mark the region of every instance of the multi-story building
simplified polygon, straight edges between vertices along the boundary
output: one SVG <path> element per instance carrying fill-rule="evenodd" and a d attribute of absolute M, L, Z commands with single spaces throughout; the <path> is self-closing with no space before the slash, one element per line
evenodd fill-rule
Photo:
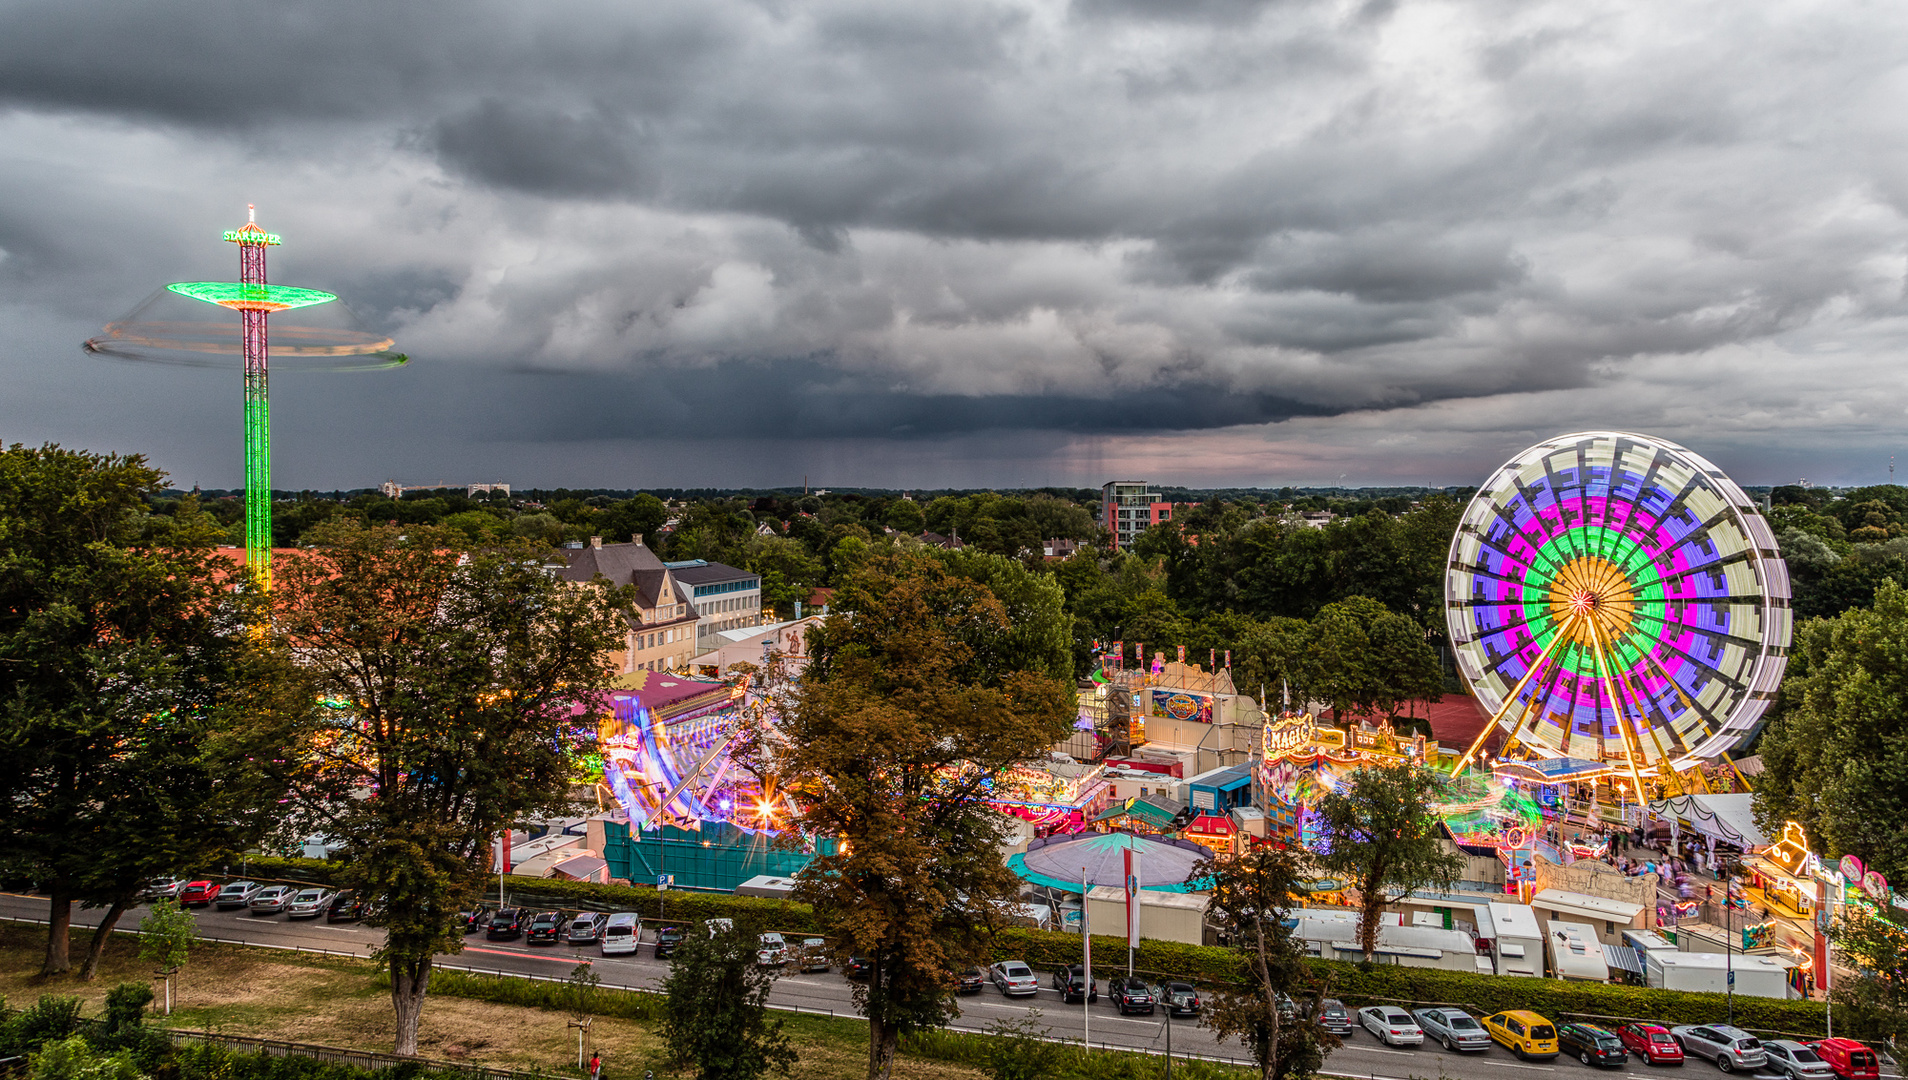
<path fill-rule="evenodd" d="M 1154 524 L 1172 519 L 1173 504 L 1162 500 L 1162 495 L 1148 491 L 1149 483 L 1140 481 L 1114 481 L 1103 485 L 1102 524 L 1112 535 L 1114 549 L 1125 548 L 1144 530 Z"/>
<path fill-rule="evenodd" d="M 624 648 L 613 653 L 612 661 L 620 672 L 659 671 L 683 668 L 699 650 L 695 642 L 698 614 L 688 590 L 637 535 L 632 543 L 604 545 L 600 537 L 592 537 L 589 545 L 564 548 L 568 566 L 557 571 L 558 576 L 572 582 L 589 583 L 600 573 L 612 586 L 635 585 L 636 602 L 627 615 L 629 625 Z"/>
<path fill-rule="evenodd" d="M 761 624 L 762 597 L 760 575 L 724 564 L 702 560 L 665 563 L 679 584 L 686 589 L 699 617 L 696 635 L 697 653 L 706 652 L 723 644 L 714 637 L 725 630 L 756 627 Z"/>

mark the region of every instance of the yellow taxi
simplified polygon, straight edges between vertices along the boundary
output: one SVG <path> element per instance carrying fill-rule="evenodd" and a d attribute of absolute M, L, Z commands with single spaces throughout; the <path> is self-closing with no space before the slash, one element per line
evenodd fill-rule
<path fill-rule="evenodd" d="M 1482 1021 L 1492 1040 L 1506 1047 L 1522 1058 L 1555 1058 L 1559 1052 L 1556 1026 L 1550 1021 L 1531 1010 L 1510 1010 L 1488 1016 Z"/>

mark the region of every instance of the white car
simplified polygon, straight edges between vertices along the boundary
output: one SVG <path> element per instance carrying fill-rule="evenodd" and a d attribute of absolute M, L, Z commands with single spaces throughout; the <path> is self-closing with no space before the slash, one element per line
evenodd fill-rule
<path fill-rule="evenodd" d="M 789 948 L 784 937 L 780 932 L 765 932 L 758 937 L 757 965 L 768 967 L 779 967 L 786 963 Z"/>
<path fill-rule="evenodd" d="M 214 908 L 221 909 L 246 907 L 260 892 L 262 887 L 259 883 L 251 881 L 239 881 L 229 883 L 222 887 L 214 900 Z"/>
<path fill-rule="evenodd" d="M 294 891 L 285 886 L 270 886 L 255 892 L 248 905 L 252 914 L 282 914 Z"/>
<path fill-rule="evenodd" d="M 1424 1033 L 1414 1018 L 1401 1007 L 1380 1005 L 1362 1008 L 1358 1014 L 1360 1024 L 1370 1033 L 1390 1046 L 1420 1046 L 1424 1041 Z"/>
<path fill-rule="evenodd" d="M 990 978 L 999 990 L 1007 996 L 1035 996 L 1039 990 L 1039 981 L 1033 970 L 1025 962 L 1012 960 L 993 964 L 989 970 Z"/>
<path fill-rule="evenodd" d="M 324 914 L 335 894 L 326 889 L 314 888 L 299 891 L 286 902 L 285 909 L 288 919 L 315 918 Z"/>

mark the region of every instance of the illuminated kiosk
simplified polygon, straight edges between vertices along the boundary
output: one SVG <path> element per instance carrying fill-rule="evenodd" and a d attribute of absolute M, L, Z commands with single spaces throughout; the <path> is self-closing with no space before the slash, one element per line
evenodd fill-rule
<path fill-rule="evenodd" d="M 340 368 L 390 367 L 406 363 L 405 356 L 392 352 L 393 340 L 359 328 L 332 293 L 267 283 L 265 248 L 281 244 L 281 238 L 258 227 L 250 206 L 247 225 L 224 233 L 224 239 L 240 246 L 240 281 L 172 283 L 125 317 L 106 325 L 100 335 L 83 343 L 88 354 L 191 366 L 218 366 L 223 357 L 240 359 L 244 373 L 245 545 L 247 565 L 260 585 L 269 588 L 271 551 L 270 422 L 268 376 L 272 346 L 268 318 L 273 314 L 325 306 L 340 309 L 336 318 L 309 325 L 302 322 L 280 328 L 283 355 L 314 360 L 299 367 Z M 238 322 L 212 321 L 168 309 L 167 300 L 185 298 L 237 313 Z"/>
<path fill-rule="evenodd" d="M 1525 450 L 1492 474 L 1466 508 L 1449 552 L 1445 610 L 1452 648 L 1463 679 L 1490 719 L 1451 772 L 1470 764 L 1493 731 L 1503 732 L 1500 758 L 1578 759 L 1613 766 L 1642 802 L 1652 781 L 1673 792 L 1708 786 L 1699 767 L 1741 743 L 1777 694 L 1791 637 L 1788 577 L 1771 529 L 1744 492 L 1708 460 L 1682 447 L 1643 435 L 1590 431 L 1559 436 Z"/>

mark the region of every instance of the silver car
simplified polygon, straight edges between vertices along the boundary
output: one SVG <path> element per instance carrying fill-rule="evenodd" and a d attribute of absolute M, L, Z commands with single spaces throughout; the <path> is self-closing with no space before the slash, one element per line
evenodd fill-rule
<path fill-rule="evenodd" d="M 259 883 L 251 881 L 239 881 L 229 883 L 222 887 L 214 899 L 214 905 L 218 910 L 246 907 L 255 896 L 261 891 L 262 887 Z"/>
<path fill-rule="evenodd" d="M 1691 1025 L 1671 1027 L 1671 1034 L 1684 1049 L 1687 1056 L 1696 1056 L 1712 1060 L 1719 1070 L 1726 1073 L 1740 1069 L 1752 1072 L 1766 1064 L 1767 1056 L 1759 1040 L 1746 1031 L 1729 1025 Z"/>
<path fill-rule="evenodd" d="M 1025 996 L 1036 995 L 1039 990 L 1039 981 L 1033 970 L 1024 961 L 1012 960 L 994 964 L 989 970 L 990 978 L 1002 993 L 1009 996 Z"/>
<path fill-rule="evenodd" d="M 1808 1046 L 1792 1040 L 1773 1040 L 1762 1044 L 1767 1057 L 1766 1069 L 1793 1080 L 1828 1080 L 1835 1075 L 1833 1067 Z"/>
<path fill-rule="evenodd" d="M 1379 1005 L 1362 1008 L 1358 1014 L 1359 1022 L 1368 1031 L 1390 1046 L 1419 1046 L 1424 1042 L 1425 1034 L 1411 1015 L 1400 1007 Z"/>
<path fill-rule="evenodd" d="M 568 923 L 564 931 L 564 939 L 570 944 L 594 943 L 599 940 L 607 916 L 597 912 L 581 912 Z"/>
<path fill-rule="evenodd" d="M 283 912 L 293 893 L 288 886 L 270 886 L 256 892 L 248 904 L 252 914 L 278 914 Z"/>
<path fill-rule="evenodd" d="M 1489 1034 L 1478 1020 L 1462 1010 L 1453 1008 L 1428 1008 L 1417 1010 L 1414 1015 L 1426 1038 L 1435 1040 L 1451 1051 L 1480 1051 L 1488 1049 L 1492 1043 Z"/>
<path fill-rule="evenodd" d="M 335 894 L 325 889 L 314 888 L 299 891 L 286 902 L 285 909 L 288 918 L 315 918 L 324 913 Z"/>

